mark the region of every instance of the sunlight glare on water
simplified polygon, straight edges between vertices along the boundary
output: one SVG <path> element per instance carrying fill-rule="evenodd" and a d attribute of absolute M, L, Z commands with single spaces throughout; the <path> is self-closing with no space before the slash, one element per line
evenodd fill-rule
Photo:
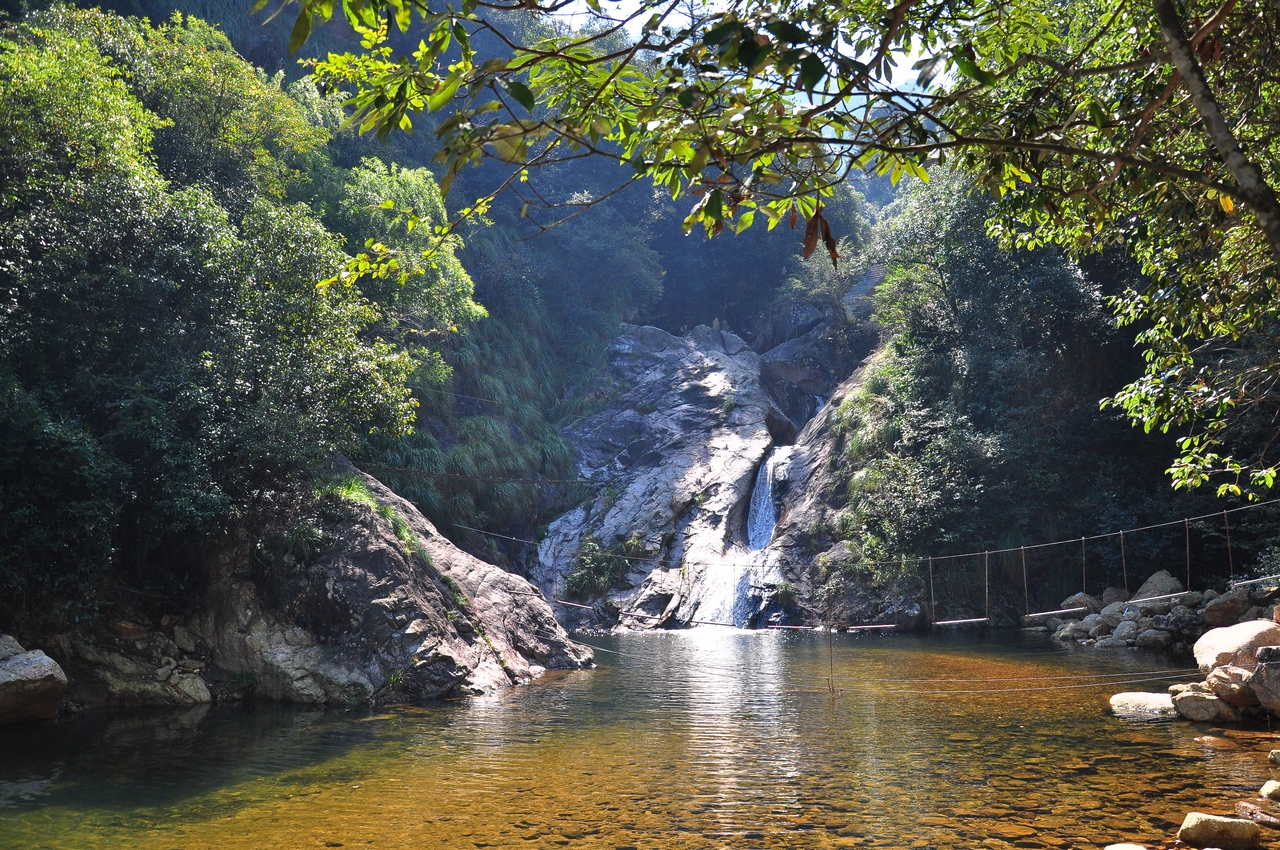
<path fill-rule="evenodd" d="M 1130 722 L 1108 715 L 1107 696 L 1123 689 L 1162 690 L 1163 681 L 1059 689 L 1099 681 L 1080 677 L 1115 673 L 1114 682 L 1148 678 L 1177 664 L 1156 657 L 1067 651 L 1044 640 L 999 643 L 987 638 L 836 637 L 829 652 L 826 635 L 699 630 L 590 640 L 621 655 L 600 653 L 595 671 L 560 673 L 502 696 L 372 712 L 306 710 L 257 705 L 98 717 L 63 724 L 0 728 L 0 845 L 7 850 L 350 847 L 393 848 L 794 848 L 1091 847 L 1122 840 L 1153 842 L 1169 837 L 1188 810 L 1226 813 L 1271 775 L 1265 760 L 1272 736 L 1259 732 L 1215 733 L 1185 722 Z M 838 692 L 827 689 L 831 663 Z M 1000 693 L 941 693 L 990 688 Z"/>

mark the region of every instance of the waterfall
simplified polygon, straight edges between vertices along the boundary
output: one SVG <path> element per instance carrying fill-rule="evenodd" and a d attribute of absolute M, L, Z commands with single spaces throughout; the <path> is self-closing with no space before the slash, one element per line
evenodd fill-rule
<path fill-rule="evenodd" d="M 749 551 L 757 551 L 766 548 L 771 539 L 777 519 L 773 495 L 773 478 L 774 462 L 778 449 L 775 447 L 760 465 L 756 478 L 750 502 L 746 530 Z"/>
<path fill-rule="evenodd" d="M 702 579 L 696 616 L 699 620 L 743 626 L 750 620 L 758 603 L 759 589 L 768 584 L 776 584 L 782 580 L 778 566 L 767 563 L 765 550 L 771 539 L 776 525 L 775 484 L 783 475 L 793 449 L 788 446 L 774 448 L 759 466 L 749 504 L 746 527 L 748 553 L 731 549 L 719 562 L 709 565 Z"/>

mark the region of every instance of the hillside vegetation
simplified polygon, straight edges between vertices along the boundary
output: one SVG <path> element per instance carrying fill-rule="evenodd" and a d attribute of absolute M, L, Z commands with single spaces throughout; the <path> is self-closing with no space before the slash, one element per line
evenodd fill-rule
<path fill-rule="evenodd" d="M 708 241 L 682 232 L 687 205 L 636 185 L 598 204 L 619 178 L 607 160 L 562 162 L 445 235 L 437 229 L 502 177 L 490 167 L 463 170 L 444 199 L 431 168 L 436 150 L 427 116 L 414 132 L 380 142 L 344 128 L 343 94 L 320 92 L 283 49 L 288 29 L 251 20 L 248 1 L 222 4 L 130 0 L 111 11 L 51 5 L 0 31 L 0 174 L 0 293 L 0 622 L 92 620 L 109 606 L 198 593 L 211 553 L 232 539 L 264 552 L 306 540 L 306 517 L 327 486 L 316 478 L 325 458 L 345 453 L 414 502 L 444 533 L 484 558 L 521 569 L 529 547 L 470 529 L 530 539 L 553 517 L 584 499 L 564 426 L 602 409 L 618 388 L 601 379 L 606 347 L 623 322 L 651 323 L 677 333 L 714 321 L 764 351 L 824 318 L 842 335 L 865 323 L 846 298 L 872 268 L 886 271 L 872 303 L 884 344 L 864 368 L 862 388 L 840 408 L 838 518 L 816 536 L 854 541 L 866 563 L 903 553 L 934 554 L 1080 534 L 1201 510 L 1209 495 L 1175 496 L 1163 475 L 1174 453 L 1172 438 L 1143 435 L 1097 404 L 1142 370 L 1131 330 L 1117 329 L 1106 299 L 1141 283 L 1126 262 L 1107 254 L 1082 270 L 1055 252 L 1003 253 L 984 231 L 989 202 L 947 173 L 896 194 L 884 179 L 837 188 L 824 207 L 842 262 L 797 256 L 801 231 L 757 229 Z M 546 36 L 547 21 L 513 12 L 502 19 L 515 39 Z M 335 26 L 306 49 L 354 48 L 352 34 Z M 1245 544 L 1265 562 L 1270 538 L 1260 530 Z M 1206 530 L 1197 555 L 1212 560 L 1217 540 Z"/>

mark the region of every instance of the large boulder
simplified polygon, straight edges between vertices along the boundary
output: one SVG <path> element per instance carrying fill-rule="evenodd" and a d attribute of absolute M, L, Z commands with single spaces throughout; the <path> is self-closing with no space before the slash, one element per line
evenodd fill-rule
<path fill-rule="evenodd" d="M 164 634 L 132 623 L 120 623 L 107 634 L 87 635 L 66 633 L 55 637 L 56 652 L 63 661 L 70 679 L 69 699 L 84 705 L 189 707 L 210 702 L 214 699 L 202 672 L 203 663 L 187 665 L 188 669 L 179 669 L 179 662 L 188 660 Z"/>
<path fill-rule="evenodd" d="M 0 725 L 32 720 L 51 719 L 56 715 L 67 688 L 67 679 L 59 665 L 40 650 L 27 651 L 12 636 L 0 635 Z"/>
<path fill-rule="evenodd" d="M 1141 630 L 1137 621 L 1123 620 L 1113 629 L 1112 637 L 1118 640 L 1126 641 L 1136 640 Z"/>
<path fill-rule="evenodd" d="M 248 570 L 246 553 L 237 549 L 212 558 L 214 575 L 198 606 L 184 617 L 167 616 L 156 626 L 141 617 L 117 623 L 105 634 L 68 633 L 57 637 L 56 646 L 71 681 L 71 698 L 83 704 L 190 706 L 226 696 L 315 704 L 354 704 L 419 700 L 490 692 L 531 680 L 548 669 L 586 667 L 592 651 L 568 638 L 546 601 L 528 581 L 464 553 L 441 535 L 411 504 L 340 458 L 330 470 L 362 493 L 360 499 L 339 498 L 324 511 L 324 545 L 303 560 L 280 557 L 263 569 Z"/>
<path fill-rule="evenodd" d="M 1254 670 L 1228 664 L 1214 669 L 1208 675 L 1206 683 L 1216 696 L 1231 705 L 1238 707 L 1250 707 L 1259 705 L 1259 701 L 1249 683 Z"/>
<path fill-rule="evenodd" d="M 1237 588 L 1210 601 L 1205 607 L 1200 616 L 1207 627 L 1214 628 L 1221 627 L 1236 623 L 1252 606 L 1247 588 Z"/>
<path fill-rule="evenodd" d="M 1181 582 L 1165 570 L 1160 570 L 1149 577 L 1133 595 L 1129 601 L 1135 602 L 1145 599 L 1179 593 L 1185 590 Z"/>
<path fill-rule="evenodd" d="M 490 692 L 532 679 L 546 669 L 578 668 L 591 663 L 592 651 L 570 640 L 541 594 L 526 580 L 462 552 L 440 534 L 411 503 L 341 459 L 332 471 L 356 478 L 382 510 L 352 503 L 341 541 L 313 563 L 298 566 L 275 584 L 260 587 L 233 575 L 216 582 L 203 609 L 186 625 L 192 635 L 210 649 L 211 662 L 222 670 L 251 679 L 256 697 L 300 703 L 355 703 L 398 698 L 417 700 Z"/>
<path fill-rule="evenodd" d="M 764 353 L 760 358 L 761 382 L 786 415 L 800 427 L 817 413 L 820 402 L 828 399 L 839 381 L 847 371 L 847 364 L 840 363 L 844 347 L 838 339 L 836 331 L 829 324 L 822 324 L 799 337 L 782 343 Z"/>
<path fill-rule="evenodd" d="M 1172 701 L 1175 710 L 1181 717 L 1194 722 L 1219 723 L 1234 723 L 1242 719 L 1238 709 L 1222 700 L 1205 688 L 1173 694 Z"/>
<path fill-rule="evenodd" d="M 1248 682 L 1250 688 L 1262 707 L 1273 715 L 1280 716 L 1280 662 L 1260 662 L 1254 669 L 1253 673 Z"/>
<path fill-rule="evenodd" d="M 1256 823 L 1241 819 L 1216 816 L 1197 812 L 1192 812 L 1187 814 L 1177 836 L 1178 841 L 1200 848 L 1214 847 L 1223 850 L 1251 850 L 1259 845 L 1261 837 L 1261 827 Z"/>
<path fill-rule="evenodd" d="M 1101 598 L 1104 606 L 1109 606 L 1118 603 L 1123 603 L 1129 599 L 1129 593 L 1123 588 L 1111 586 L 1105 589 Z"/>
<path fill-rule="evenodd" d="M 1194 645 L 1194 656 L 1201 672 L 1207 673 L 1214 668 L 1230 664 L 1239 667 L 1250 667 L 1257 662 L 1257 650 L 1262 647 L 1280 645 L 1280 624 L 1270 621 L 1258 620 L 1212 629 L 1205 633 Z"/>
<path fill-rule="evenodd" d="M 1068 610 L 1080 608 L 1085 608 L 1088 614 L 1096 614 L 1101 612 L 1104 606 L 1101 600 L 1083 592 L 1079 592 L 1063 600 L 1060 606 L 1061 610 Z"/>
<path fill-rule="evenodd" d="M 1065 641 L 1085 639 L 1089 636 L 1089 628 L 1085 626 L 1082 622 L 1075 620 L 1071 620 L 1062 624 L 1054 634 L 1055 640 Z"/>
<path fill-rule="evenodd" d="M 1168 649 L 1174 642 L 1174 638 L 1169 632 L 1152 628 L 1141 631 L 1136 637 L 1136 646 L 1140 649 L 1159 651 Z"/>

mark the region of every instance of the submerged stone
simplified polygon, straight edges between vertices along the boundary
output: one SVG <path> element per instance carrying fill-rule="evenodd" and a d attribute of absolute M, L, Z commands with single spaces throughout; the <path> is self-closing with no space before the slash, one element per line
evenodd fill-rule
<path fill-rule="evenodd" d="M 1122 692 L 1110 697 L 1110 707 L 1113 712 L 1120 715 L 1168 716 L 1176 713 L 1172 697 L 1168 694 L 1141 692 Z"/>
<path fill-rule="evenodd" d="M 1258 846 L 1261 836 L 1261 829 L 1257 823 L 1243 819 L 1222 817 L 1192 811 L 1186 817 L 1177 835 L 1179 841 L 1201 848 L 1214 847 L 1223 850 L 1250 850 Z"/>

